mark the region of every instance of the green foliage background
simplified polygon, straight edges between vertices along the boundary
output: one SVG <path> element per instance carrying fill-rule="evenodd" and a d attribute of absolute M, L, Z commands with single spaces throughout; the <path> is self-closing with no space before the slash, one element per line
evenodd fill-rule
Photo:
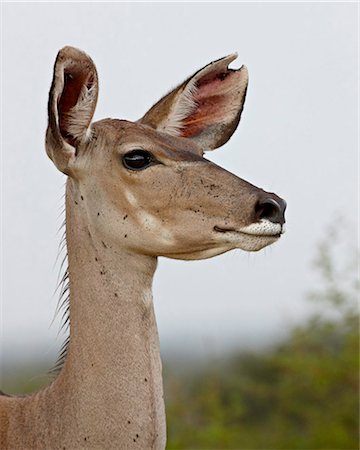
<path fill-rule="evenodd" d="M 359 448 L 359 404 L 358 400 L 359 384 L 359 315 L 357 303 L 359 288 L 357 257 L 351 248 L 342 248 L 343 262 L 334 256 L 335 248 L 339 243 L 336 234 L 330 230 L 319 247 L 315 265 L 320 276 L 319 289 L 307 295 L 318 309 L 306 323 L 293 329 L 285 340 L 270 350 L 235 354 L 222 361 L 214 359 L 201 366 L 185 365 L 183 361 L 176 364 L 164 362 L 164 375 L 168 428 L 168 449 L 293 449 L 354 450 Z M 41 386 L 47 379 L 33 378 L 29 383 L 26 371 L 5 380 L 7 389 L 13 392 L 29 392 Z"/>
<path fill-rule="evenodd" d="M 226 366 L 219 367 L 215 361 L 197 372 L 179 376 L 173 371 L 165 377 L 166 384 L 169 449 L 329 449 L 358 449 L 358 352 L 357 321 L 356 317 L 347 317 L 339 323 L 314 319 L 307 325 L 292 331 L 290 338 L 269 353 L 248 353 L 231 357 Z"/>

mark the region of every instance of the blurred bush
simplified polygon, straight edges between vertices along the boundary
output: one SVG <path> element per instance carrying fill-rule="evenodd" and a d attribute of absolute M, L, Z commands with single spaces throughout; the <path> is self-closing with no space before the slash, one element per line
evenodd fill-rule
<path fill-rule="evenodd" d="M 285 340 L 270 351 L 246 353 L 233 356 L 220 366 L 216 360 L 197 370 L 180 371 L 175 367 L 165 368 L 165 386 L 168 427 L 168 449 L 307 449 L 359 449 L 358 404 L 359 385 L 358 380 L 359 358 L 358 333 L 359 321 L 357 303 L 359 287 L 353 250 L 346 248 L 346 260 L 344 264 L 334 257 L 336 245 L 340 244 L 335 233 L 330 230 L 325 241 L 319 245 L 315 266 L 322 278 L 321 287 L 308 295 L 311 300 L 317 302 L 319 309 L 306 323 L 293 329 Z"/>

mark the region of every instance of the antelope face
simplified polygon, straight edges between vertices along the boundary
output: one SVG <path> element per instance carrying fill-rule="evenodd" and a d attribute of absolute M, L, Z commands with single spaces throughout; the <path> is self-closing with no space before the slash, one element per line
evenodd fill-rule
<path fill-rule="evenodd" d="M 87 55 L 75 49 L 67 47 L 60 51 L 55 66 L 49 105 L 49 125 L 47 133 L 47 151 L 59 169 L 69 175 L 70 190 L 75 202 L 80 204 L 86 221 L 95 234 L 112 246 L 148 255 L 159 255 L 182 259 L 195 259 L 206 258 L 236 248 L 251 251 L 256 251 L 276 241 L 283 233 L 285 202 L 275 194 L 265 192 L 204 158 L 204 152 L 221 146 L 230 138 L 238 125 L 245 98 L 247 83 L 247 72 L 245 67 L 235 70 L 229 69 L 228 64 L 235 59 L 233 55 L 214 62 L 203 68 L 159 101 L 137 122 L 107 119 L 91 124 L 97 96 L 97 76 L 95 66 Z"/>

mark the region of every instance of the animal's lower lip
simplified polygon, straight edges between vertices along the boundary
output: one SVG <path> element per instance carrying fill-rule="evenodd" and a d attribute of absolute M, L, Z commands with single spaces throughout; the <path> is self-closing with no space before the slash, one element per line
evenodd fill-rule
<path fill-rule="evenodd" d="M 249 236 L 256 238 L 262 238 L 266 237 L 271 238 L 280 238 L 282 233 L 270 234 L 256 234 L 248 233 L 231 228 L 227 228 L 227 229 L 216 226 L 214 226 L 213 230 L 222 233 L 236 233 L 244 235 Z"/>

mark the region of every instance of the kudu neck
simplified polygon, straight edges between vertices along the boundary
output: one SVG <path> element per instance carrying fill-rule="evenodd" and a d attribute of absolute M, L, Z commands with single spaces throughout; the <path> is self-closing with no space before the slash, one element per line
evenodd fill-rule
<path fill-rule="evenodd" d="M 70 288 L 70 315 L 71 339 L 76 340 L 78 332 L 95 332 L 98 338 L 100 331 L 104 326 L 108 331 L 111 324 L 116 320 L 114 333 L 125 325 L 131 328 L 133 323 L 126 322 L 124 314 L 128 311 L 138 312 L 152 310 L 152 283 L 157 263 L 157 258 L 130 252 L 114 246 L 105 238 L 97 233 L 96 227 L 92 226 L 85 204 L 90 200 L 81 195 L 76 196 L 68 182 L 66 196 L 66 234 L 69 270 Z M 141 326 L 146 328 L 146 322 Z"/>
<path fill-rule="evenodd" d="M 64 367 L 59 378 L 66 381 L 68 393 L 79 407 L 77 414 L 82 425 L 96 439 L 96 430 L 106 427 L 113 442 L 121 442 L 129 437 L 129 430 L 133 430 L 132 445 L 136 443 L 143 448 L 163 448 L 165 436 L 165 417 L 163 401 L 161 367 L 158 335 L 153 307 L 151 288 L 157 262 L 156 258 L 127 252 L 114 248 L 94 231 L 87 221 L 86 208 L 78 202 L 87 200 L 76 199 L 68 184 L 66 198 L 66 233 L 68 253 L 70 288 L 70 343 Z M 86 418 L 87 411 L 92 412 Z"/>

